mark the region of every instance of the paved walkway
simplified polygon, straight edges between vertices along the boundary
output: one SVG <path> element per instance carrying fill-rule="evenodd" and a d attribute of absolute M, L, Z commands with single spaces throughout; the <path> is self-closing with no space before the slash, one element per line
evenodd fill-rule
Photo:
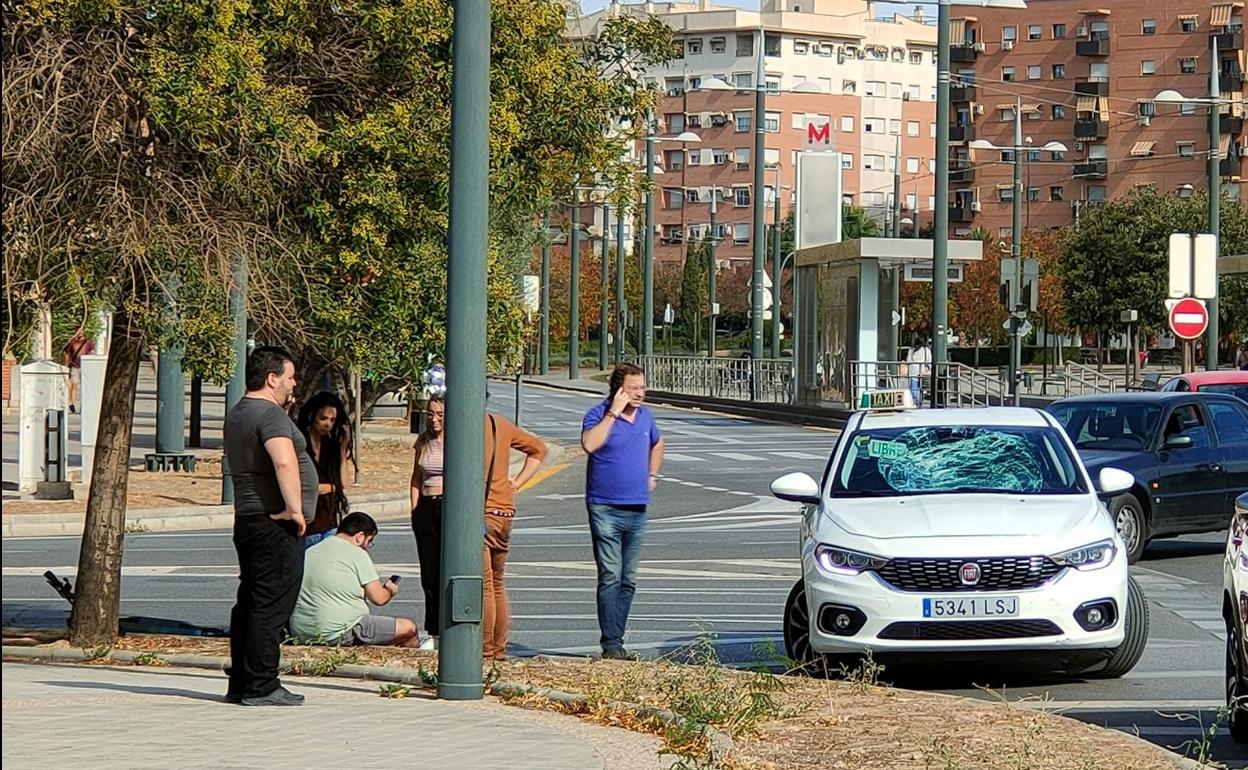
<path fill-rule="evenodd" d="M 422 693 L 403 699 L 381 699 L 378 684 L 337 679 L 291 678 L 288 686 L 308 697 L 304 707 L 251 709 L 222 703 L 225 680 L 221 674 L 186 669 L 4 663 L 2 764 L 6 770 L 39 770 L 72 767 L 106 770 L 231 769 L 302 770 L 309 768 L 385 769 L 428 766 L 449 770 L 579 770 L 604 768 L 604 758 L 584 740 L 506 713 L 505 708 L 437 701 Z"/>

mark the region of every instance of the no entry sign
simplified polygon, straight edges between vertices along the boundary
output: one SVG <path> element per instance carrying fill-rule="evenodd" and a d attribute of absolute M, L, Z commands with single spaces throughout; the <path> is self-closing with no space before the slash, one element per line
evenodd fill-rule
<path fill-rule="evenodd" d="M 1189 340 L 1201 337 L 1206 331 L 1208 324 L 1208 313 L 1204 302 L 1198 299 L 1186 298 L 1178 301 L 1172 307 L 1169 314 L 1169 325 L 1174 334 L 1179 338 Z"/>

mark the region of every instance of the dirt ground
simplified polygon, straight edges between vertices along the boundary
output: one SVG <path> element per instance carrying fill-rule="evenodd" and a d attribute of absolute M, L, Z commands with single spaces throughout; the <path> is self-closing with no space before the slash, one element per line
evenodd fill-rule
<path fill-rule="evenodd" d="M 140 467 L 132 467 L 129 476 L 127 503 L 128 509 L 152 509 L 204 505 L 219 505 L 221 492 L 221 450 L 196 450 L 198 459 L 195 472 L 167 471 L 149 472 Z M 349 485 L 346 491 L 348 496 L 388 492 L 401 494 L 407 491 L 411 473 L 410 441 L 406 444 L 397 437 L 382 439 L 365 438 L 361 451 L 361 477 L 359 485 Z M 86 512 L 86 495 L 84 489 L 78 499 L 61 501 L 13 500 L 4 503 L 4 514 Z"/>
<path fill-rule="evenodd" d="M 663 751 L 682 745 L 695 756 L 698 748 L 662 725 L 619 710 L 620 702 L 667 708 L 711 726 L 732 738 L 732 751 L 703 766 L 731 770 L 1045 770 L 1174 770 L 1173 758 L 1145 741 L 1034 709 L 874 685 L 875 676 L 867 667 L 845 679 L 779 675 L 723 669 L 695 656 L 695 663 L 657 662 L 627 663 L 565 658 L 512 659 L 487 670 L 487 679 L 587 695 L 584 706 L 563 708 L 542 697 L 504 698 L 514 706 L 567 712 L 597 723 L 659 735 Z M 315 648 L 287 646 L 283 656 L 297 671 L 322 673 L 347 663 L 421 669 L 430 681 L 436 676 L 437 654 L 393 648 Z M 221 639 L 134 635 L 121 638 L 115 649 L 168 654 L 228 655 L 228 641 Z"/>

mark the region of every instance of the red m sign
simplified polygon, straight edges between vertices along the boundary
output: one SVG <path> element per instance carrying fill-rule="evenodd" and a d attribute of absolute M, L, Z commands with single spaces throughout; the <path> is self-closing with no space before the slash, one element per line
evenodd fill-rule
<path fill-rule="evenodd" d="M 819 125 L 812 123 L 807 123 L 807 136 L 808 144 L 816 144 L 820 142 L 826 145 L 831 144 L 831 140 L 830 121 Z"/>

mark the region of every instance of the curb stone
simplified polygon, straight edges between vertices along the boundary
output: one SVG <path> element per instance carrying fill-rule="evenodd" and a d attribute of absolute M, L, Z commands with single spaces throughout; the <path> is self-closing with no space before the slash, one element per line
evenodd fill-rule
<path fill-rule="evenodd" d="M 187 506 L 158 509 L 139 509 L 126 511 L 125 529 L 126 533 L 161 532 L 166 531 L 228 529 L 234 525 L 233 505 L 210 506 Z M 0 527 L 0 535 L 4 538 L 64 536 L 82 535 L 86 513 L 70 512 L 66 513 L 24 513 L 4 515 Z M 351 509 L 363 511 L 379 521 L 389 521 L 405 519 L 410 515 L 409 492 L 400 493 L 382 492 L 358 495 L 351 498 Z M 562 445 L 547 442 L 549 452 L 544 465 L 549 466 L 559 461 L 567 450 Z M 524 460 L 518 460 L 512 463 L 513 472 L 520 468 Z"/>
<path fill-rule="evenodd" d="M 5 645 L 0 648 L 0 658 L 19 658 L 31 661 L 45 660 L 71 662 L 111 659 L 116 661 L 133 663 L 135 659 L 153 653 L 116 650 L 97 656 L 90 651 L 76 648 L 62 648 L 42 649 Z M 420 672 L 388 667 L 345 664 L 322 676 L 390 682 L 422 689 L 432 689 L 421 679 Z M 499 681 L 489 685 L 486 692 L 497 697 L 508 695 L 532 695 L 575 708 L 583 707 L 589 701 L 585 695 L 533 687 L 524 684 Z M 228 658 L 213 656 L 156 654 L 156 660 L 167 665 L 221 671 L 229 664 Z M 607 704 L 617 710 L 630 712 L 640 718 L 652 718 L 667 724 L 679 724 L 681 718 L 668 710 L 612 701 Z M 1180 755 L 1163 747 L 1148 743 L 1165 755 L 1177 770 L 1208 770 L 1211 766 Z M 716 730 L 708 729 L 712 760 L 723 758 L 733 747 L 732 738 Z M 1120 733 L 1125 737 L 1149 743 L 1128 733 Z M 288 671 L 290 663 L 283 658 L 282 671 Z"/>

